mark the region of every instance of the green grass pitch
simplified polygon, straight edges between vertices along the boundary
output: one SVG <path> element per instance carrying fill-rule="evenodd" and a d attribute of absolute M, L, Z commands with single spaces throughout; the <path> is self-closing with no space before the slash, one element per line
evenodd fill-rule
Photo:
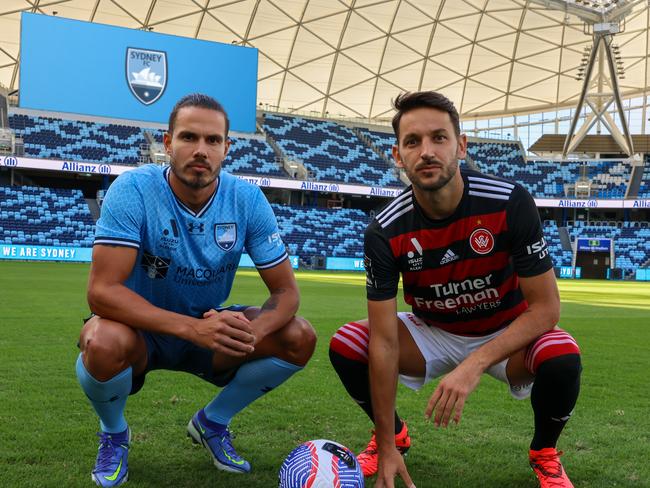
<path fill-rule="evenodd" d="M 246 476 L 216 471 L 203 448 L 192 446 L 184 430 L 191 415 L 215 395 L 215 388 L 190 375 L 168 372 L 152 372 L 141 392 L 128 400 L 126 415 L 134 434 L 130 460 L 130 487 L 277 487 L 277 471 L 285 456 L 296 445 L 308 439 L 331 438 L 359 452 L 369 438 L 370 423 L 345 393 L 327 359 L 328 339 L 343 322 L 365 317 L 364 278 L 361 274 L 299 272 L 298 277 L 302 292 L 301 314 L 313 322 L 319 337 L 316 353 L 306 369 L 238 415 L 232 424 L 237 450 L 253 463 L 253 474 Z M 83 317 L 88 314 L 85 295 L 88 266 L 77 264 L 0 262 L 0 487 L 91 487 L 90 472 L 96 453 L 97 420 L 75 379 L 76 342 Z M 577 338 L 583 353 L 582 392 L 575 413 L 560 441 L 564 464 L 576 487 L 650 487 L 650 393 L 647 388 L 650 360 L 650 284 L 619 282 L 561 281 L 560 285 L 563 302 L 562 325 Z M 408 420 L 414 444 L 406 461 L 417 487 L 537 487 L 536 480 L 527 463 L 527 447 L 532 433 L 532 413 L 528 401 L 515 401 L 503 385 L 486 376 L 469 400 L 461 424 L 445 430 L 424 422 L 423 414 L 433 383 L 416 393 L 400 387 L 397 398 L 400 414 Z M 261 304 L 266 292 L 253 270 L 238 273 L 230 302 Z"/>

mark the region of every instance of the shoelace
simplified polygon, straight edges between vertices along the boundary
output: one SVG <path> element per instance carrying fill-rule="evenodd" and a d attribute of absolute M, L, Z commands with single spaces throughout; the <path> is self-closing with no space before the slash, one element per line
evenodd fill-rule
<path fill-rule="evenodd" d="M 563 468 L 559 459 L 559 458 L 563 453 L 562 451 L 558 451 L 555 455 L 539 455 L 534 458 L 533 461 L 534 466 L 541 470 L 543 474 L 552 478 L 561 478 Z"/>
<path fill-rule="evenodd" d="M 367 456 L 371 456 L 377 453 L 377 446 L 375 434 L 373 432 L 373 435 L 371 439 L 366 448 L 366 449 L 359 454 L 359 457 Z"/>
<path fill-rule="evenodd" d="M 102 470 L 111 468 L 116 450 L 116 448 L 121 446 L 120 443 L 113 440 L 110 434 L 101 432 L 97 434 L 100 439 L 100 444 L 98 452 L 98 457 L 96 465 L 98 470 Z"/>
<path fill-rule="evenodd" d="M 224 451 L 232 458 L 236 460 L 241 460 L 241 457 L 237 453 L 234 448 L 232 444 L 232 439 L 236 437 L 227 429 L 221 436 L 221 440 Z"/>

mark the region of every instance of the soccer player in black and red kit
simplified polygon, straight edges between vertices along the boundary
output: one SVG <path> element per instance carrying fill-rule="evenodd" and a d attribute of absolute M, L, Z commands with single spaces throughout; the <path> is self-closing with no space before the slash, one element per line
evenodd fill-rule
<path fill-rule="evenodd" d="M 350 396 L 356 400 L 376 426 L 368 447 L 357 457 L 366 476 L 378 473 L 375 488 L 393 487 L 396 474 L 410 487 L 414 486 L 401 455 L 411 446 L 406 424 L 395 411 L 397 375 L 406 386 L 416 389 L 432 379 L 443 375 L 425 409 L 425 417 L 433 417 L 437 427 L 460 421 L 465 403 L 485 372 L 507 384 L 514 398 L 531 397 L 535 429 L 529 452 L 530 463 L 542 487 L 573 487 L 562 466 L 555 443 L 575 406 L 579 391 L 581 365 L 579 348 L 572 336 L 559 328 L 560 300 L 551 260 L 533 199 L 521 185 L 471 170 L 459 169 L 459 159 L 465 158 L 467 142 L 459 127 L 459 116 L 452 102 L 437 92 L 402 93 L 394 102 L 397 112 L 392 121 L 398 144 L 392 150 L 397 167 L 403 168 L 412 184 L 377 214 L 365 233 L 365 262 L 367 277 L 368 319 L 344 324 L 330 342 L 330 359 Z M 404 300 L 413 308 L 411 313 L 396 312 L 399 276 L 403 278 Z"/>

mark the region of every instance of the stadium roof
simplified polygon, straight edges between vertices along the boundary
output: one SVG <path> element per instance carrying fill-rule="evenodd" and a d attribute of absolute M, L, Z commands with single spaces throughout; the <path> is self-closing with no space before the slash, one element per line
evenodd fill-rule
<path fill-rule="evenodd" d="M 647 1 L 611 0 L 3 0 L 0 4 L 0 82 L 11 89 L 18 89 L 20 12 L 26 11 L 127 27 L 227 43 L 235 43 L 259 48 L 258 103 L 264 108 L 324 115 L 381 119 L 391 115 L 390 100 L 403 90 L 436 89 L 453 99 L 464 118 L 544 111 L 574 105 L 583 83 L 576 79 L 584 49 L 593 42 L 584 22 L 607 21 L 613 10 L 624 10 L 623 32 L 615 36 L 625 69 L 625 78 L 620 81 L 623 97 L 644 94 L 648 86 L 648 55 L 650 12 Z"/>

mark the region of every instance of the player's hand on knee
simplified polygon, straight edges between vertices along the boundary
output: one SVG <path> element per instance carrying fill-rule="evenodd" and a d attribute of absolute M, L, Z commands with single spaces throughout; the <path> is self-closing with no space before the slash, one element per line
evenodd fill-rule
<path fill-rule="evenodd" d="M 197 344 L 215 351 L 232 356 L 240 357 L 248 355 L 254 351 L 254 342 L 255 338 L 249 320 L 240 312 L 225 311 L 221 312 L 211 311 L 204 313 L 204 318 L 199 320 L 200 326 L 194 329 L 197 333 Z"/>
<path fill-rule="evenodd" d="M 405 464 L 404 459 L 397 449 L 393 449 L 392 451 L 386 454 L 380 454 L 378 461 L 378 473 L 374 488 L 394 488 L 395 485 L 394 479 L 397 474 L 408 488 L 416 488 L 409 474 Z"/>
<path fill-rule="evenodd" d="M 478 386 L 481 375 L 480 371 L 468 365 L 461 363 L 458 367 L 444 377 L 439 383 L 429 401 L 425 411 L 425 418 L 429 420 L 435 411 L 434 420 L 434 425 L 439 426 L 447 427 L 452 418 L 457 425 L 460 421 L 467 397 Z"/>

